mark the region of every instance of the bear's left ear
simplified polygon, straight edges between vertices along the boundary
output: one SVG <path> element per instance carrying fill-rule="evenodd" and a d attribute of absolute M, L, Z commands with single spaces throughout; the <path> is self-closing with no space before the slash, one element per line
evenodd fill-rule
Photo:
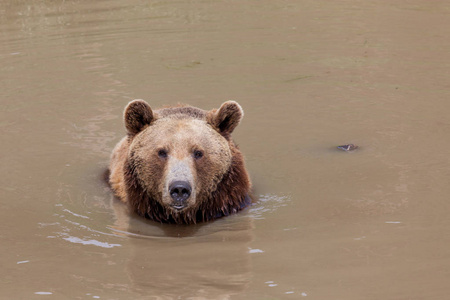
<path fill-rule="evenodd" d="M 127 130 L 130 135 L 135 135 L 144 129 L 144 127 L 150 124 L 154 120 L 154 116 L 151 108 L 149 104 L 143 100 L 137 99 L 130 102 L 126 107 L 124 113 L 124 120 L 125 126 Z"/>
<path fill-rule="evenodd" d="M 210 112 L 209 121 L 213 126 L 217 128 L 219 132 L 225 135 L 228 135 L 232 133 L 234 129 L 238 126 L 244 114 L 242 107 L 238 103 L 234 101 L 227 101 L 222 104 L 218 110 L 214 110 Z"/>

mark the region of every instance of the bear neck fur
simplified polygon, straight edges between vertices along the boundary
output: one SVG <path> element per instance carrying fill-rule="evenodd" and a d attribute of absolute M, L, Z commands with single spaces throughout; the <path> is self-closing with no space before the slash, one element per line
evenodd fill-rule
<path fill-rule="evenodd" d="M 131 209 L 139 215 L 152 220 L 163 223 L 186 224 L 208 221 L 224 216 L 235 213 L 251 204 L 252 201 L 249 195 L 251 186 L 248 174 L 245 168 L 243 156 L 236 146 L 230 141 L 230 147 L 232 154 L 232 161 L 229 170 L 224 174 L 222 179 L 215 190 L 206 201 L 204 201 L 194 210 L 179 213 L 175 213 L 165 208 L 156 200 L 151 197 L 140 183 L 135 170 L 128 160 L 125 162 L 124 171 L 125 187 L 127 191 L 127 199 Z"/>

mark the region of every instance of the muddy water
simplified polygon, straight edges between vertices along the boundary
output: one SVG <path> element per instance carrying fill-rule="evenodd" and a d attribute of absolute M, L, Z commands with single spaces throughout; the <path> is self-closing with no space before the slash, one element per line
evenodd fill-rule
<path fill-rule="evenodd" d="M 0 299 L 422 299 L 446 299 L 450 291 L 450 232 L 450 165 L 449 161 L 450 105 L 450 5 L 445 1 L 243 1 L 33 1 L 0 1 L 0 130 L 1 134 Z M 111 150 L 124 134 L 121 116 L 124 105 L 133 98 L 146 98 L 154 107 L 183 101 L 209 110 L 227 99 L 238 100 L 245 110 L 245 119 L 234 135 L 245 155 L 257 198 L 256 204 L 242 213 L 210 223 L 187 227 L 160 225 L 130 216 L 101 179 Z M 361 147 L 352 154 L 336 150 L 334 146 L 353 142 Z"/>

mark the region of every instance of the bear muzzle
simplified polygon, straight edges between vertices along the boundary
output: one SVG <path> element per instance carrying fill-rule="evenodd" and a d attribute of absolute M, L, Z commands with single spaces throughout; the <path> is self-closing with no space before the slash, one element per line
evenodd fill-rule
<path fill-rule="evenodd" d="M 184 209 L 187 205 L 187 201 L 191 195 L 192 189 L 192 188 L 189 182 L 185 181 L 175 181 L 170 184 L 169 189 L 169 193 L 171 197 L 173 200 L 173 202 L 171 206 L 177 210 L 181 210 Z"/>
<path fill-rule="evenodd" d="M 191 159 L 187 158 L 183 159 L 179 159 L 175 157 L 170 157 L 167 167 L 167 172 L 165 176 L 165 191 L 163 195 L 163 201 L 175 211 L 180 212 L 189 208 L 195 206 L 196 196 L 196 187 L 193 185 L 195 181 L 193 172 L 194 170 Z"/>

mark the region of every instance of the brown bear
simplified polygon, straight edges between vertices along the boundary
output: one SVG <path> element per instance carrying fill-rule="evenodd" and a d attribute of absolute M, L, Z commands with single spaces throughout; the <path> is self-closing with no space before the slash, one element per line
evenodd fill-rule
<path fill-rule="evenodd" d="M 228 101 L 222 104 L 220 108 L 207 111 L 187 105 L 180 105 L 153 110 L 146 101 L 138 99 L 130 102 L 125 108 L 124 119 L 127 135 L 115 147 L 111 157 L 109 182 L 116 195 L 140 216 L 163 223 L 182 223 L 187 224 L 211 220 L 237 212 L 251 203 L 250 193 L 251 183 L 244 162 L 243 156 L 231 138 L 231 134 L 243 117 L 243 110 L 236 101 Z"/>

